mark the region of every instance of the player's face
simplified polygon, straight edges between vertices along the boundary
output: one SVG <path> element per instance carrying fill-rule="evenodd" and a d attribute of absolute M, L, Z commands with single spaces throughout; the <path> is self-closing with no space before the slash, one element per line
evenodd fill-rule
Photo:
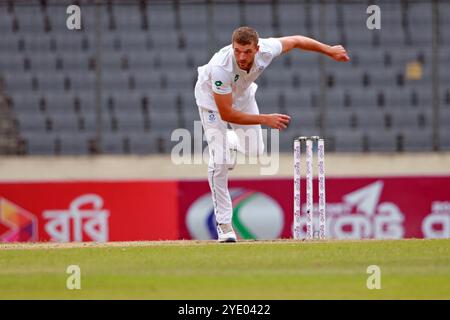
<path fill-rule="evenodd" d="M 234 53 L 236 61 L 240 69 L 249 71 L 251 68 L 254 61 L 254 58 L 259 49 L 259 48 L 255 43 L 247 44 L 249 45 L 244 45 L 234 42 L 233 45 Z"/>

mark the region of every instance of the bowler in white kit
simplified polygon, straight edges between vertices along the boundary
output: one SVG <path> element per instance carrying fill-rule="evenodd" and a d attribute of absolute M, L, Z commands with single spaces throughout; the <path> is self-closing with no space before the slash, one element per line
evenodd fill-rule
<path fill-rule="evenodd" d="M 275 129 L 282 130 L 286 128 L 291 120 L 288 115 L 280 114 L 260 114 L 255 97 L 257 86 L 254 82 L 258 77 L 270 64 L 275 57 L 295 49 L 300 49 L 319 52 L 328 56 L 337 61 L 348 62 L 349 58 L 344 48 L 340 45 L 330 46 L 310 38 L 298 35 L 275 38 L 260 38 L 255 30 L 249 27 L 240 27 L 233 32 L 231 45 L 226 46 L 216 53 L 207 64 L 198 68 L 198 78 L 195 88 L 195 97 L 209 149 L 208 180 L 211 191 L 215 217 L 217 225 L 218 238 L 219 242 L 236 242 L 236 235 L 232 226 L 232 204 L 228 188 L 228 171 L 234 168 L 237 151 L 256 158 L 264 153 L 264 148 L 261 125 L 265 125 Z M 228 130 L 228 123 L 232 129 Z"/>

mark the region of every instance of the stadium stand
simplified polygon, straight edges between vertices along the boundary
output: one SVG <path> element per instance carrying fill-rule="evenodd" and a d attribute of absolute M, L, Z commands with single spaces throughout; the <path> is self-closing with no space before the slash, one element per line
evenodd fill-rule
<path fill-rule="evenodd" d="M 255 27 L 262 37 L 301 34 L 332 44 L 341 43 L 346 46 L 352 60 L 349 64 L 340 64 L 310 52 L 297 52 L 278 58 L 257 82 L 260 88 L 256 96 L 261 112 L 286 112 L 294 118 L 288 130 L 280 134 L 280 151 L 290 151 L 293 136 L 309 132 L 326 135 L 330 152 L 377 152 L 450 150 L 450 76 L 450 43 L 448 19 L 435 19 L 435 14 L 450 17 L 450 2 L 436 0 L 436 7 L 429 1 L 380 1 L 383 11 L 381 30 L 370 30 L 365 27 L 367 3 L 363 2 L 339 1 L 182 1 L 109 1 L 97 8 L 91 1 L 78 1 L 82 9 L 82 29 L 73 31 L 66 29 L 66 8 L 72 1 L 49 1 L 0 1 L 0 87 L 1 129 L 0 154 L 59 155 L 82 155 L 94 153 L 127 154 L 146 154 L 170 152 L 170 133 L 177 128 L 193 128 L 192 121 L 199 120 L 193 92 L 197 73 L 196 67 L 206 63 L 213 53 L 230 42 L 231 33 L 235 27 L 246 24 Z M 437 30 L 438 41 L 433 45 L 433 30 Z M 437 74 L 433 74 L 435 62 Z"/>

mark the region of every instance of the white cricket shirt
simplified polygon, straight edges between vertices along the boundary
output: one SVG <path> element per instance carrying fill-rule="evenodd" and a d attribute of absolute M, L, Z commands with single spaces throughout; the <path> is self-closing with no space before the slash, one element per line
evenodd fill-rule
<path fill-rule="evenodd" d="M 248 74 L 247 71 L 240 69 L 236 62 L 233 50 L 232 45 L 228 45 L 216 53 L 207 64 L 198 68 L 198 79 L 195 88 L 195 96 L 197 105 L 214 111 L 218 111 L 216 104 L 214 100 L 213 92 L 220 94 L 227 94 L 232 93 L 233 99 L 233 107 L 239 110 L 244 108 L 249 101 L 253 98 L 256 92 L 257 86 L 254 82 L 258 77 L 270 64 L 274 58 L 281 54 L 282 50 L 282 44 L 278 39 L 272 38 L 268 38 L 264 39 L 260 38 L 258 44 L 260 48 L 255 56 L 253 66 Z"/>

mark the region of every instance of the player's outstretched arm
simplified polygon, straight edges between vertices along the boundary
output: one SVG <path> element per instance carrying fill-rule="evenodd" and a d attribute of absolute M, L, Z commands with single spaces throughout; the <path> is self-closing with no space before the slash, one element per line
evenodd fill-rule
<path fill-rule="evenodd" d="M 286 129 L 288 125 L 290 120 L 289 116 L 281 114 L 250 114 L 236 110 L 237 109 L 232 108 L 232 94 L 218 94 L 214 92 L 214 98 L 219 112 L 222 119 L 227 122 L 244 125 L 253 125 L 257 124 L 266 125 L 272 128 L 281 130 Z"/>
<path fill-rule="evenodd" d="M 286 53 L 295 48 L 305 50 L 318 52 L 324 54 L 337 61 L 348 62 L 350 59 L 344 47 L 340 45 L 330 46 L 322 43 L 314 39 L 307 37 L 299 35 L 295 35 L 293 36 L 289 36 L 278 38 L 282 44 L 282 53 Z"/>

